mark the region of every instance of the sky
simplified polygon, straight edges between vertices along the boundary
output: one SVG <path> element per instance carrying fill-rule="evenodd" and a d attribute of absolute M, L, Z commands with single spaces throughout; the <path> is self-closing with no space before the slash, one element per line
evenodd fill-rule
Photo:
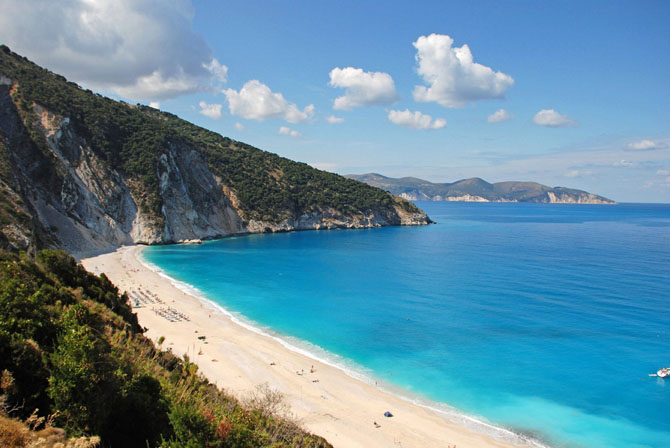
<path fill-rule="evenodd" d="M 413 176 L 436 182 L 453 182 L 462 178 L 481 177 L 491 182 L 517 180 L 583 189 L 622 202 L 670 202 L 670 49 L 670 1 L 530 1 L 359 1 L 69 0 L 0 0 L 0 43 L 80 85 L 116 99 L 150 105 L 236 140 L 339 174 L 379 173 L 391 177 Z"/>

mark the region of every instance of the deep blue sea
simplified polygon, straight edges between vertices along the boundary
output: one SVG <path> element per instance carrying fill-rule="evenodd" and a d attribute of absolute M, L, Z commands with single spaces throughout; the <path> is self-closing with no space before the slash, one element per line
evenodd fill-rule
<path fill-rule="evenodd" d="M 592 205 L 418 202 L 437 225 L 356 230 L 313 231 L 228 238 L 198 246 L 149 247 L 142 252 L 144 258 L 175 279 L 191 285 L 224 308 L 272 334 L 309 348 L 316 356 L 326 357 L 347 369 L 364 374 L 410 398 L 441 407 L 448 406 L 514 432 L 528 434 L 554 447 L 670 447 L 670 381 L 647 376 L 670 363 L 670 205 L 646 204 Z"/>

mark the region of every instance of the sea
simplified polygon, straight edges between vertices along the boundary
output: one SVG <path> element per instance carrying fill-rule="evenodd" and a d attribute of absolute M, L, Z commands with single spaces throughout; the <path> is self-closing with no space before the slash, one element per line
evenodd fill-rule
<path fill-rule="evenodd" d="M 313 356 L 419 404 L 437 409 L 453 420 L 503 438 L 511 431 L 538 446 L 611 448 L 670 447 L 670 380 L 648 376 L 670 363 L 670 204 L 569 205 L 565 204 L 417 202 L 436 223 L 429 226 L 295 232 L 232 237 L 197 245 L 151 246 L 142 251 L 142 258 L 170 277 L 221 307 L 236 319 Z"/>

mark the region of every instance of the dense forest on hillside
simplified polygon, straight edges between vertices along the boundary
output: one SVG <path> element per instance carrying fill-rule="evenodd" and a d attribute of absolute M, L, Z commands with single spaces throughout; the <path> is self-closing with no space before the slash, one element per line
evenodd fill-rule
<path fill-rule="evenodd" d="M 277 415 L 273 412 L 281 408 L 281 396 L 267 388 L 263 389 L 244 406 L 236 399 L 225 394 L 198 374 L 196 365 L 157 348 L 144 335 L 128 304 L 128 299 L 104 275 L 96 276 L 87 272 L 63 251 L 41 251 L 35 260 L 25 255 L 0 252 L 0 446 L 9 448 L 29 446 L 41 437 L 43 442 L 40 447 L 66 446 L 75 447 L 154 447 L 177 448 L 270 446 L 275 447 L 330 447 L 324 439 L 305 432 L 286 415 Z"/>
<path fill-rule="evenodd" d="M 81 88 L 63 77 L 45 70 L 13 52 L 6 46 L 0 46 L 0 73 L 18 83 L 11 93 L 15 101 L 20 107 L 26 125 L 32 132 L 34 145 L 45 146 L 44 138 L 40 136 L 30 116 L 34 104 L 39 104 L 63 118 L 67 118 L 78 134 L 85 137 L 92 150 L 115 170 L 133 181 L 130 185 L 144 212 L 153 213 L 160 221 L 162 201 L 159 191 L 160 180 L 156 174 L 156 164 L 165 148 L 176 144 L 185 145 L 199 152 L 206 160 L 211 171 L 222 179 L 235 195 L 244 220 L 256 219 L 275 223 L 313 211 L 331 208 L 345 214 L 364 214 L 369 211 L 383 212 L 399 205 L 407 211 L 418 212 L 417 208 L 409 202 L 395 198 L 386 192 L 338 175 L 318 170 L 306 164 L 295 162 L 230 139 L 187 122 L 174 115 L 145 106 L 115 101 Z"/>

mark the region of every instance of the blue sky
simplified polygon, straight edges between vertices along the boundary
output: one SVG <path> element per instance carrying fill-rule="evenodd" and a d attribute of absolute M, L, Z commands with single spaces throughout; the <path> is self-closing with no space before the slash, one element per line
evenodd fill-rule
<path fill-rule="evenodd" d="M 288 2 L 153 0 L 0 0 L 0 43 L 80 84 L 115 98 L 154 105 L 204 127 L 286 157 L 342 174 L 376 172 L 395 177 L 414 176 L 442 183 L 479 175 L 489 181 L 525 180 L 584 189 L 621 201 L 670 202 L 670 33 L 668 25 L 669 1 L 449 1 Z"/>

